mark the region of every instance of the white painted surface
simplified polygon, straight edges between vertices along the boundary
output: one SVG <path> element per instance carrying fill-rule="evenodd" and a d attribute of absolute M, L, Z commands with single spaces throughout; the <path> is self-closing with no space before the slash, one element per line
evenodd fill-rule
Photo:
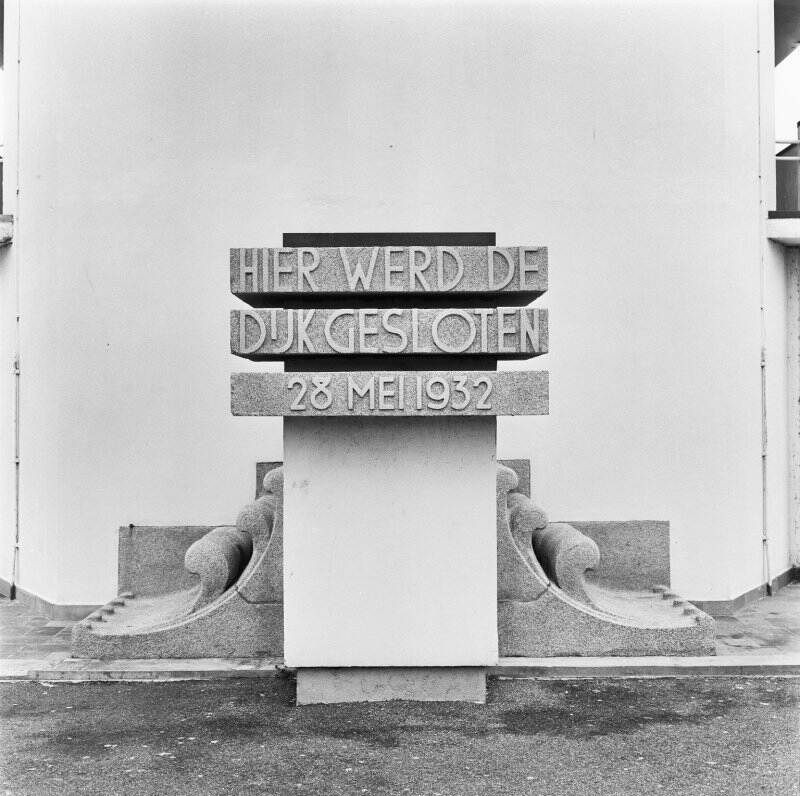
<path fill-rule="evenodd" d="M 689 598 L 727 600 L 760 582 L 761 477 L 758 140 L 755 1 L 675 2 L 357 5 L 249 4 L 163 2 L 63 3 L 28 0 L 22 10 L 20 195 L 16 204 L 15 3 L 7 2 L 6 211 L 18 215 L 13 254 L 20 262 L 23 372 L 21 585 L 55 603 L 101 603 L 116 589 L 116 528 L 123 524 L 229 523 L 251 495 L 255 461 L 281 459 L 281 421 L 230 417 L 227 381 L 231 370 L 261 369 L 228 355 L 228 246 L 278 245 L 282 231 L 496 229 L 499 243 L 533 242 L 551 247 L 551 291 L 538 303 L 551 308 L 552 353 L 536 363 L 551 370 L 551 416 L 500 422 L 500 456 L 533 458 L 535 497 L 555 519 L 670 519 L 672 526 L 673 584 Z M 10 572 L 10 372 L 8 255 L 0 254 L 2 300 L 0 577 Z M 770 3 L 762 3 L 762 59 L 771 59 Z M 764 115 L 761 149 L 771 155 L 773 124 Z M 765 65 L 761 101 L 772 103 L 771 72 Z"/>
<path fill-rule="evenodd" d="M 775 139 L 796 139 L 798 130 L 797 126 L 800 121 L 800 48 L 796 48 L 775 69 L 775 107 L 776 111 L 775 126 Z"/>
<path fill-rule="evenodd" d="M 769 219 L 767 222 L 767 235 L 769 239 L 780 243 L 788 247 L 800 247 L 800 218 L 784 218 L 782 219 Z"/>
<path fill-rule="evenodd" d="M 789 298 L 787 313 L 787 330 L 788 388 L 790 399 L 788 413 L 788 429 L 790 465 L 789 492 L 789 559 L 794 566 L 800 566 L 800 248 L 793 248 L 786 251 L 786 266 Z"/>
<path fill-rule="evenodd" d="M 792 348 L 789 344 L 790 335 L 797 324 L 789 316 L 789 299 L 790 291 L 789 272 L 785 247 L 768 241 L 765 253 L 765 326 L 766 398 L 766 464 L 767 468 L 766 519 L 770 579 L 785 572 L 791 560 L 790 547 L 791 517 L 791 433 L 795 424 L 790 416 L 790 407 L 797 407 L 800 392 L 790 381 L 789 355 Z M 742 555 L 742 541 L 733 540 Z M 790 401 L 790 386 L 794 393 L 794 401 Z"/>
<path fill-rule="evenodd" d="M 495 421 L 491 418 L 290 418 L 284 425 L 284 581 L 285 661 L 290 667 L 384 666 L 475 666 L 495 664 L 497 657 L 496 582 L 496 495 Z"/>

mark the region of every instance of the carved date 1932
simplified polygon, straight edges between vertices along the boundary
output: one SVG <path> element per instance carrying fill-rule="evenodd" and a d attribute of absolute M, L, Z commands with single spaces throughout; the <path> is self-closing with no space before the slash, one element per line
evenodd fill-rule
<path fill-rule="evenodd" d="M 375 373 L 359 378 L 349 373 L 346 380 L 344 400 L 348 411 L 357 412 L 366 409 L 371 411 L 444 410 L 463 411 L 469 407 L 478 410 L 489 411 L 493 408 L 490 400 L 493 386 L 489 377 L 428 376 L 410 372 L 406 373 L 385 374 Z M 310 407 L 321 412 L 330 408 L 334 401 L 330 376 L 314 376 L 308 377 L 297 375 L 287 381 L 287 387 L 294 395 L 289 409 L 294 412 L 306 411 Z"/>

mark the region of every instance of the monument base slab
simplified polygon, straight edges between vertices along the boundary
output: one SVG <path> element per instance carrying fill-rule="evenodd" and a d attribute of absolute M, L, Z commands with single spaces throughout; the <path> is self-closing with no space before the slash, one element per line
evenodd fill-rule
<path fill-rule="evenodd" d="M 400 700 L 486 703 L 486 667 L 357 667 L 352 668 L 302 668 L 297 670 L 297 692 L 296 701 L 298 705 Z"/>

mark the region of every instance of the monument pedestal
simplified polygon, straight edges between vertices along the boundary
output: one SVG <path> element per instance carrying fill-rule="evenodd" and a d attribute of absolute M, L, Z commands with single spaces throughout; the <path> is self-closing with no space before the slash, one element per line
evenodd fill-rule
<path fill-rule="evenodd" d="M 445 671 L 453 671 L 453 694 L 464 677 L 461 669 L 419 674 L 418 667 L 484 667 L 497 662 L 496 571 L 496 418 L 470 417 L 320 418 L 286 418 L 284 422 L 284 608 L 286 666 L 299 669 L 298 683 L 319 683 L 321 675 L 301 671 L 306 668 L 373 667 L 412 667 L 416 673 L 404 682 L 437 683 L 438 692 L 447 693 Z M 372 683 L 384 675 L 370 674 Z M 339 672 L 336 683 L 348 678 Z"/>
<path fill-rule="evenodd" d="M 284 373 L 233 374 L 230 404 L 235 415 L 284 416 L 283 533 L 284 660 L 297 671 L 298 703 L 386 699 L 485 701 L 485 668 L 498 662 L 496 415 L 545 414 L 548 409 L 548 381 L 546 372 L 496 370 L 497 359 L 527 359 L 547 352 L 548 312 L 524 306 L 547 290 L 547 251 L 539 246 L 498 247 L 475 236 L 470 246 L 456 235 L 416 235 L 412 246 L 378 235 L 356 241 L 338 235 L 339 246 L 231 249 L 231 291 L 253 308 L 231 313 L 231 352 L 255 360 L 285 360 Z"/>
<path fill-rule="evenodd" d="M 239 513 L 235 525 L 215 528 L 188 548 L 184 563 L 200 584 L 153 601 L 125 592 L 73 629 L 73 654 L 100 657 L 280 656 L 297 671 L 298 703 L 399 699 L 485 701 L 485 669 L 503 655 L 628 654 L 707 654 L 714 649 L 713 620 L 661 586 L 631 601 L 593 586 L 583 576 L 600 562 L 596 544 L 566 523 L 551 523 L 519 485 L 518 474 L 496 462 L 496 416 L 547 414 L 550 401 L 546 371 L 496 370 L 497 360 L 531 358 L 548 352 L 548 311 L 524 306 L 547 290 L 547 251 L 539 246 L 498 247 L 476 235 L 469 246 L 460 234 L 399 236 L 414 245 L 401 245 L 396 235 L 338 236 L 341 247 L 231 249 L 231 291 L 251 307 L 231 312 L 231 352 L 253 360 L 285 360 L 285 372 L 231 374 L 231 409 L 235 416 L 283 416 L 285 464 L 265 475 L 262 494 Z"/>

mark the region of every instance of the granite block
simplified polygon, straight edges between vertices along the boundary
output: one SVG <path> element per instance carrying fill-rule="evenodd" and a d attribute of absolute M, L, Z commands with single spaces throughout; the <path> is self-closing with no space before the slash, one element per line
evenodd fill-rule
<path fill-rule="evenodd" d="M 185 569 L 199 576 L 200 588 L 192 610 L 196 611 L 220 597 L 239 577 L 252 556 L 252 539 L 234 526 L 222 526 L 215 529 L 191 545 L 185 556 Z"/>
<path fill-rule="evenodd" d="M 650 590 L 643 592 L 609 590 L 591 583 L 584 577 L 586 570 L 598 566 L 598 546 L 572 526 L 562 523 L 549 523 L 543 511 L 534 505 L 530 499 L 515 490 L 519 477 L 510 469 L 501 465 L 497 469 L 497 559 L 498 633 L 500 655 L 546 657 L 568 655 L 679 655 L 714 654 L 714 620 L 694 608 L 687 614 L 685 600 L 665 599 L 666 594 Z"/>
<path fill-rule="evenodd" d="M 532 536 L 532 544 L 536 557 L 551 580 L 555 582 L 562 591 L 580 602 L 591 603 L 584 584 L 585 573 L 596 568 L 600 560 L 600 553 L 595 542 L 570 525 L 563 523 L 547 523 L 546 526 L 537 529 Z"/>
<path fill-rule="evenodd" d="M 640 605 L 636 609 L 637 619 L 630 618 L 630 610 L 635 604 L 634 594 L 619 598 L 625 612 L 621 614 L 594 608 L 575 601 L 550 588 L 534 601 L 499 600 L 498 605 L 498 631 L 501 656 L 518 657 L 692 655 L 713 655 L 715 651 L 713 619 L 702 613 L 695 616 L 684 615 L 682 611 L 655 598 L 650 604 L 649 617 L 644 616 Z"/>
<path fill-rule="evenodd" d="M 266 475 L 272 470 L 282 466 L 284 462 L 258 462 L 256 465 L 256 478 L 255 497 L 256 499 L 262 496 L 266 492 L 265 481 Z"/>
<path fill-rule="evenodd" d="M 142 526 L 128 525 L 119 528 L 118 577 L 118 592 L 129 592 L 143 596 L 156 595 L 189 588 L 198 584 L 198 577 L 184 569 L 184 556 L 189 547 L 212 530 L 215 526 Z"/>
<path fill-rule="evenodd" d="M 186 593 L 128 600 L 124 607 L 117 610 L 110 621 L 99 622 L 87 620 L 75 625 L 72 632 L 72 657 L 81 658 L 111 659 L 241 657 L 275 657 L 283 654 L 283 604 L 248 603 L 234 590 L 230 590 L 221 601 L 191 615 L 191 595 Z"/>
<path fill-rule="evenodd" d="M 72 653 L 74 657 L 125 658 L 278 656 L 283 653 L 283 469 L 275 467 L 264 477 L 264 494 L 240 511 L 235 526 L 220 526 L 193 543 L 186 554 L 186 566 L 200 573 L 200 586 L 154 596 L 142 596 L 125 591 L 75 626 L 72 632 Z"/>
<path fill-rule="evenodd" d="M 520 493 L 513 493 L 518 484 L 518 477 L 512 469 L 500 464 L 497 468 L 496 486 L 497 592 L 497 600 L 535 600 L 549 587 L 549 579 L 533 553 L 531 537 L 536 528 L 547 521 L 545 517 L 525 510 L 532 503 Z"/>
<path fill-rule="evenodd" d="M 232 354 L 253 360 L 280 360 L 290 357 L 405 355 L 452 355 L 482 357 L 489 355 L 496 359 L 528 359 L 548 352 L 548 310 L 535 308 L 502 307 L 497 308 L 447 309 L 287 309 L 235 310 L 230 313 L 230 344 Z"/>
<path fill-rule="evenodd" d="M 529 498 L 531 497 L 531 465 L 529 459 L 498 459 L 498 463 L 503 465 L 509 468 L 515 472 L 518 478 L 517 484 L 513 491 L 520 493 Z"/>
<path fill-rule="evenodd" d="M 600 562 L 589 575 L 590 580 L 612 588 L 629 589 L 649 589 L 653 584 L 670 584 L 670 524 L 666 521 L 569 521 L 571 525 L 596 543 L 600 552 Z"/>
<path fill-rule="evenodd" d="M 481 667 L 396 667 L 392 668 L 302 668 L 297 670 L 297 705 L 399 700 L 471 702 L 484 704 L 486 700 L 486 669 Z"/>
<path fill-rule="evenodd" d="M 230 281 L 232 293 L 253 306 L 290 306 L 301 298 L 305 306 L 332 306 L 344 295 L 374 298 L 384 305 L 387 300 L 405 306 L 421 306 L 430 296 L 456 296 L 458 304 L 485 298 L 492 304 L 506 303 L 525 305 L 547 290 L 547 248 L 527 246 L 503 247 L 468 246 L 375 246 L 371 247 L 236 248 L 230 250 Z"/>
<path fill-rule="evenodd" d="M 333 372 L 237 373 L 231 375 L 231 406 L 233 415 L 278 416 L 457 416 L 538 415 L 548 413 L 548 373 L 544 371 L 377 371 Z"/>

